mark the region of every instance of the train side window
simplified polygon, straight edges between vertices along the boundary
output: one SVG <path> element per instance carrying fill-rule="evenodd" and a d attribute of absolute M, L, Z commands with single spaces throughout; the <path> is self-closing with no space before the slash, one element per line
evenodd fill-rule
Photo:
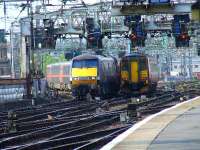
<path fill-rule="evenodd" d="M 110 62 L 108 62 L 108 74 L 111 75 L 112 75 L 112 71 L 111 68 L 112 70 Z"/>
<path fill-rule="evenodd" d="M 66 66 L 67 70 L 67 73 L 70 74 L 70 66 Z"/>
<path fill-rule="evenodd" d="M 116 67 L 114 61 L 111 67 L 112 67 L 112 69 L 113 75 L 116 71 Z"/>
<path fill-rule="evenodd" d="M 140 61 L 140 69 L 143 70 L 147 69 L 147 62 L 145 58 L 141 58 Z"/>
<path fill-rule="evenodd" d="M 107 74 L 106 70 L 106 66 L 105 62 L 102 62 L 102 76 L 104 80 L 106 76 L 104 75 Z"/>
<path fill-rule="evenodd" d="M 104 75 L 106 70 L 105 63 L 105 62 L 102 62 L 102 71 Z"/>
<path fill-rule="evenodd" d="M 56 74 L 59 74 L 60 72 L 60 66 L 55 66 L 54 68 L 54 72 L 52 73 Z"/>
<path fill-rule="evenodd" d="M 122 61 L 121 66 L 123 71 L 124 70 L 128 70 L 128 62 L 129 61 L 126 60 Z"/>
<path fill-rule="evenodd" d="M 109 62 L 107 62 L 107 74 L 110 74 L 110 69 Z"/>
<path fill-rule="evenodd" d="M 109 61 L 109 70 L 111 75 L 113 75 L 113 67 Z"/>
<path fill-rule="evenodd" d="M 63 68 L 64 74 L 69 74 L 69 66 L 65 65 L 64 65 L 64 70 Z"/>
<path fill-rule="evenodd" d="M 46 70 L 47 74 L 50 74 L 51 73 L 50 69 L 52 68 L 48 67 L 47 68 L 47 72 Z"/>
<path fill-rule="evenodd" d="M 110 74 L 113 75 L 113 67 L 110 62 L 109 65 Z"/>
<path fill-rule="evenodd" d="M 52 74 L 56 74 L 54 73 L 55 71 L 55 66 L 52 66 L 51 71 Z"/>

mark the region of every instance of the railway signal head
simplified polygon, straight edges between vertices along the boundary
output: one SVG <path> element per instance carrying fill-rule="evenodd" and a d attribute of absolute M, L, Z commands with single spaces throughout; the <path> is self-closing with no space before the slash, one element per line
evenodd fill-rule
<path fill-rule="evenodd" d="M 185 15 L 174 15 L 174 19 L 172 25 L 172 29 L 173 35 L 175 38 L 176 47 L 189 47 L 190 36 L 188 34 L 188 23 L 190 20 L 189 15 L 187 14 Z"/>
<path fill-rule="evenodd" d="M 134 41 L 138 39 L 137 36 L 137 34 L 136 36 L 133 32 L 132 35 L 131 33 L 129 37 L 131 41 Z"/>

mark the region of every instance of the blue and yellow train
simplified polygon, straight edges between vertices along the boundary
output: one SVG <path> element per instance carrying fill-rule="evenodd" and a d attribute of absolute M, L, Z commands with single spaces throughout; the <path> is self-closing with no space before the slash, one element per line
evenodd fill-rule
<path fill-rule="evenodd" d="M 122 57 L 121 61 L 120 62 L 121 82 L 121 90 L 126 93 L 136 93 L 143 94 L 148 93 L 155 90 L 157 85 L 157 83 L 159 80 L 159 69 L 157 63 L 154 58 L 150 57 L 150 56 L 138 53 L 133 53 Z"/>
<path fill-rule="evenodd" d="M 80 97 L 84 96 L 88 93 L 89 93 L 93 96 L 100 96 L 98 97 L 109 95 L 117 94 L 117 93 L 119 89 L 120 81 L 117 60 L 111 57 L 106 57 L 98 55 L 92 55 L 84 54 L 86 55 L 81 55 L 76 57 L 72 59 L 72 69 L 71 74 L 72 82 L 71 80 L 72 88 L 72 93 L 74 96 L 78 96 Z"/>
<path fill-rule="evenodd" d="M 66 89 L 70 90 L 73 96 L 81 98 L 86 96 L 89 92 L 92 97 L 104 97 L 110 95 L 114 95 L 118 94 L 119 90 L 123 93 L 133 93 L 145 94 L 150 92 L 156 89 L 157 83 L 159 79 L 159 69 L 156 62 L 153 58 L 143 54 L 138 53 L 134 53 L 123 56 L 119 62 L 115 58 L 111 57 L 105 57 L 100 55 L 84 54 L 73 58 L 71 62 L 61 63 L 47 66 L 47 81 L 52 83 L 48 84 L 53 86 L 62 89 Z"/>

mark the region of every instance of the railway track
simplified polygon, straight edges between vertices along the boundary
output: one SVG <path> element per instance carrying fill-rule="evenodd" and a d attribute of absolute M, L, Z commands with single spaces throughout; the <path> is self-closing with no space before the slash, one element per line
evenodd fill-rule
<path fill-rule="evenodd" d="M 180 100 L 187 100 L 187 98 L 192 98 L 199 94 L 200 89 L 197 83 L 193 83 L 193 85 L 187 85 L 191 88 L 186 88 L 178 91 L 177 89 L 166 91 L 160 91 L 156 93 L 151 97 L 142 99 L 129 97 L 124 97 L 122 96 L 114 98 L 91 102 L 71 100 L 61 100 L 53 102 L 51 101 L 46 103 L 33 106 L 19 108 L 12 110 L 13 116 L 8 118 L 8 111 L 1 111 L 0 114 L 0 145 L 1 149 L 8 149 L 12 150 L 19 149 L 23 150 L 26 149 L 50 149 L 48 150 L 57 149 L 75 149 L 79 150 L 86 149 L 98 149 L 110 141 L 115 137 L 129 128 L 140 119 L 174 105 L 180 102 Z M 121 116 L 122 113 L 127 113 L 129 120 L 122 121 Z M 9 122 L 12 121 L 12 126 L 15 130 L 9 130 Z"/>

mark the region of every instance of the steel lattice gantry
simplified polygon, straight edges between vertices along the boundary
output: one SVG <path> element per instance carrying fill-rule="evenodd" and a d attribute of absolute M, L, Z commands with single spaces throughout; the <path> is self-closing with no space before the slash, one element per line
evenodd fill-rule
<path fill-rule="evenodd" d="M 72 8 L 68 9 L 64 9 L 56 11 L 46 13 L 42 13 L 38 12 L 33 14 L 34 24 L 35 27 L 42 27 L 43 25 L 41 24 L 43 19 L 49 19 L 53 21 L 56 29 L 56 34 L 83 34 L 84 27 L 84 23 L 83 23 L 87 17 L 92 17 L 96 19 L 96 20 L 100 20 L 101 24 L 102 32 L 124 32 L 128 30 L 127 27 L 123 26 L 123 16 L 118 16 L 114 17 L 113 16 L 111 20 L 111 11 L 112 7 L 111 3 L 98 3 L 93 5 L 89 5 L 87 8 L 83 7 Z M 30 17 L 25 17 L 20 20 L 22 28 L 22 34 L 26 35 L 30 33 L 31 32 L 27 32 L 28 29 L 30 29 Z"/>
<path fill-rule="evenodd" d="M 153 17 L 153 22 L 156 22 L 160 30 L 171 30 L 171 26 L 170 17 L 174 14 L 187 13 L 191 13 L 191 3 L 182 3 L 184 4 L 175 3 L 172 5 L 162 5 L 162 7 L 156 6 L 151 6 L 147 7 L 147 5 L 131 6 L 130 5 L 124 6 L 120 5 L 115 1 L 112 3 L 108 2 L 104 3 L 103 2 L 92 5 L 88 5 L 87 7 L 75 7 L 67 9 L 62 9 L 57 11 L 49 12 L 42 12 L 38 10 L 33 14 L 33 18 L 34 28 L 43 28 L 43 19 L 49 19 L 53 21 L 55 29 L 55 34 L 73 34 L 79 35 L 84 34 L 84 22 L 87 17 L 92 17 L 96 19 L 96 22 L 100 20 L 102 32 L 111 32 L 112 34 L 117 33 L 122 34 L 129 31 L 128 27 L 124 26 L 124 15 L 130 15 L 139 14 L 144 15 L 144 19 L 146 19 L 147 26 L 146 29 L 151 31 L 153 29 L 149 28 L 148 24 L 152 20 L 145 16 L 147 16 L 156 14 L 156 17 Z M 31 21 L 30 17 L 20 19 L 21 26 L 22 36 L 30 36 L 30 21 Z M 167 19 L 163 21 L 159 22 L 161 20 L 154 20 L 157 18 L 163 17 L 164 14 Z M 158 30 L 154 27 L 153 30 Z M 159 14 L 162 13 L 162 15 Z"/>

